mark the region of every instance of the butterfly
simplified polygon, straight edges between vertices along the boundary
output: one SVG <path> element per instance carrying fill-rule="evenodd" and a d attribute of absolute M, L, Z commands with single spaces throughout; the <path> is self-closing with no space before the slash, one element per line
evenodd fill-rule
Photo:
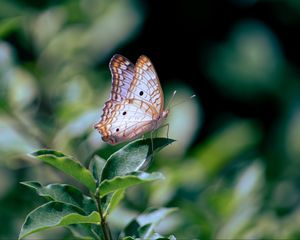
<path fill-rule="evenodd" d="M 145 134 L 146 132 L 153 131 L 160 127 L 168 115 L 168 110 L 164 109 L 164 98 L 162 89 L 156 72 L 149 58 L 143 55 L 139 57 L 135 65 L 122 55 L 116 54 L 111 59 L 109 65 L 112 77 L 112 85 L 110 97 L 104 104 L 103 111 L 100 121 L 94 126 L 102 136 L 102 140 L 112 145 L 135 139 Z"/>

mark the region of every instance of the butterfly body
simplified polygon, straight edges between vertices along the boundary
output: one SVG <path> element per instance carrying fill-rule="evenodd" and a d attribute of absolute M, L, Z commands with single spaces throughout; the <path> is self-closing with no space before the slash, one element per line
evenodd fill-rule
<path fill-rule="evenodd" d="M 126 141 L 132 140 L 141 136 L 147 132 L 152 131 L 160 127 L 162 123 L 168 114 L 168 110 L 164 110 L 164 101 L 163 94 L 157 75 L 151 62 L 146 56 L 140 56 L 135 65 L 132 64 L 129 60 L 119 54 L 113 56 L 110 62 L 110 68 L 112 75 L 112 88 L 110 98 L 109 100 L 105 102 L 101 119 L 95 126 L 102 136 L 103 141 L 113 144 L 117 144 Z"/>

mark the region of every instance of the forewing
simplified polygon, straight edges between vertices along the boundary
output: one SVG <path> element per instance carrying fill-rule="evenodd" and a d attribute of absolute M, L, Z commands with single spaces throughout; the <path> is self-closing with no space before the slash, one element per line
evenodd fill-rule
<path fill-rule="evenodd" d="M 162 89 L 160 83 L 153 65 L 147 56 L 142 55 L 138 59 L 134 68 L 134 76 L 127 93 L 127 99 L 132 99 L 132 98 L 147 102 L 149 104 L 156 110 L 158 114 L 163 111 L 164 105 L 164 99 Z"/>
<path fill-rule="evenodd" d="M 134 66 L 128 59 L 121 55 L 117 54 L 115 54 L 112 58 L 109 64 L 110 72 L 111 70 L 112 80 L 112 87 L 111 92 L 110 99 L 114 101 L 121 101 L 125 99 L 129 88 L 134 76 Z"/>

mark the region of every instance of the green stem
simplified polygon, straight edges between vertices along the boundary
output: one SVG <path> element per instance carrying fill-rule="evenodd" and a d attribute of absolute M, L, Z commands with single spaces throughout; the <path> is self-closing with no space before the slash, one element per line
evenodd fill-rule
<path fill-rule="evenodd" d="M 105 240 L 112 240 L 111 232 L 108 225 L 106 221 L 106 217 L 103 215 L 103 211 L 101 205 L 101 200 L 100 195 L 98 189 L 97 190 L 95 196 L 96 201 L 98 210 L 100 217 L 100 223 L 101 227 L 104 237 Z"/>

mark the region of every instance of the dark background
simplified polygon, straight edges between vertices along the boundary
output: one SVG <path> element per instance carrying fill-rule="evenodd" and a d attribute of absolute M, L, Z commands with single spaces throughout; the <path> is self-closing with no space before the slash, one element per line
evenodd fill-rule
<path fill-rule="evenodd" d="M 138 37 L 120 50 L 124 54 L 137 58 L 141 52 L 150 56 L 159 72 L 160 79 L 163 84 L 168 84 L 167 79 L 179 78 L 190 85 L 201 100 L 202 106 L 205 113 L 204 125 L 196 140 L 200 141 L 207 136 L 215 119 L 227 113 L 233 114 L 245 118 L 258 118 L 266 132 L 271 126 L 271 122 L 278 117 L 278 102 L 271 96 L 263 96 L 260 102 L 255 101 L 241 102 L 223 94 L 221 89 L 216 89 L 205 72 L 207 56 L 214 45 L 226 41 L 233 25 L 243 20 L 257 20 L 267 25 L 274 33 L 282 45 L 284 55 L 292 65 L 298 66 L 299 62 L 299 37 L 297 33 L 299 17 L 297 17 L 298 12 L 286 3 L 279 1 L 194 1 L 183 2 L 179 1 L 165 2 L 157 1 L 144 1 L 148 10 L 143 28 Z"/>

